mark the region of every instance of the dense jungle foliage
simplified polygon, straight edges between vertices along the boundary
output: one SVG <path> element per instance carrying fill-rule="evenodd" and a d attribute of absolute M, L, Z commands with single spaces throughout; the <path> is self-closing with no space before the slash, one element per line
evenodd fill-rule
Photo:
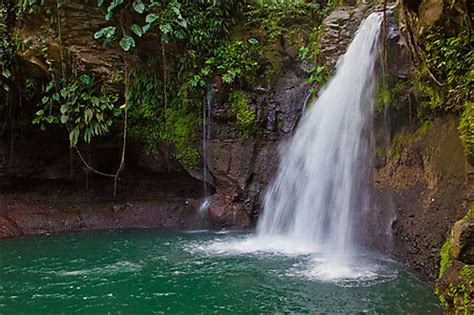
<path fill-rule="evenodd" d="M 62 29 L 68 22 L 64 12 L 67 8 L 64 0 L 20 0 L 15 4 L 3 0 L 1 10 L 2 39 L 1 52 L 2 80 L 2 98 L 7 100 L 0 110 L 6 114 L 2 128 L 13 128 L 8 125 L 17 102 L 37 103 L 35 117 L 30 120 L 44 130 L 53 124 L 67 128 L 71 147 L 85 146 L 99 136 L 108 134 L 119 138 L 124 131 L 131 141 L 144 142 L 149 153 L 154 153 L 159 142 L 172 143 L 174 156 L 185 166 L 196 166 L 200 159 L 195 144 L 204 99 L 209 89 L 220 86 L 227 95 L 222 101 L 233 115 L 242 137 L 253 137 L 261 134 L 254 111 L 247 101 L 247 92 L 255 83 L 257 77 L 264 76 L 268 83 L 280 72 L 282 57 L 276 46 L 283 37 L 292 35 L 287 26 L 298 19 L 316 26 L 337 2 L 247 0 L 191 0 L 183 1 L 173 0 L 149 1 L 143 0 L 99 0 L 96 5 L 102 12 L 103 19 L 91 36 L 106 49 L 115 50 L 121 59 L 121 65 L 110 78 L 94 77 L 94 69 L 81 69 L 72 58 L 64 42 Z M 53 30 L 52 39 L 59 43 L 59 57 L 46 41 L 35 44 L 40 46 L 42 58 L 47 66 L 47 77 L 41 82 L 21 71 L 19 56 L 28 54 L 31 44 L 22 40 L 16 25 L 46 15 Z M 127 125 L 122 128 L 123 120 Z"/>
<path fill-rule="evenodd" d="M 225 97 L 219 99 L 234 117 L 239 136 L 245 138 L 262 136 L 262 129 L 248 100 L 248 94 L 259 80 L 264 80 L 269 86 L 281 71 L 283 57 L 278 48 L 281 42 L 291 43 L 300 31 L 292 27 L 296 22 L 310 26 L 309 40 L 304 43 L 298 42 L 298 58 L 313 63 L 319 51 L 317 40 L 321 20 L 340 2 L 336 0 L 322 1 L 284 0 L 108 0 L 88 1 L 84 3 L 100 13 L 101 20 L 84 22 L 84 29 L 94 25 L 90 35 L 105 51 L 112 50 L 120 61 L 110 77 L 101 77 L 93 70 L 79 65 L 64 42 L 63 28 L 67 25 L 67 3 L 63 0 L 2 0 L 0 11 L 0 31 L 2 35 L 0 46 L 0 62 L 2 77 L 1 96 L 1 134 L 24 132 L 33 128 L 67 130 L 71 148 L 84 147 L 105 135 L 115 143 L 130 141 L 143 143 L 151 155 L 156 152 L 158 142 L 172 144 L 168 153 L 178 159 L 183 165 L 191 167 L 199 165 L 200 155 L 196 147 L 204 100 L 210 89 L 225 90 Z M 415 108 L 410 108 L 409 116 L 427 126 L 434 116 L 448 112 L 460 114 L 460 136 L 465 146 L 467 155 L 472 155 L 474 143 L 474 126 L 472 92 L 473 35 L 471 25 L 457 19 L 456 24 L 450 23 L 414 30 L 418 39 L 416 46 L 420 61 L 413 80 L 397 82 L 389 91 L 382 91 L 380 96 L 382 105 L 390 102 L 395 111 L 402 109 L 406 112 L 406 99 L 399 96 L 409 90 L 414 98 Z M 58 43 L 58 49 L 42 37 L 35 43 L 25 41 L 18 30 L 19 25 L 41 17 L 48 18 L 51 31 L 49 40 Z M 45 71 L 41 76 L 34 76 L 24 68 L 24 60 L 35 49 L 40 51 L 41 58 L 29 60 Z M 324 68 L 313 64 L 308 74 L 308 82 L 314 86 L 323 82 Z M 22 104 L 33 104 L 34 112 L 21 110 Z"/>
<path fill-rule="evenodd" d="M 397 79 L 386 76 L 377 96 L 376 111 L 388 110 L 397 124 L 409 124 L 413 126 L 422 126 L 410 137 L 402 137 L 396 141 L 395 146 L 401 148 L 425 134 L 434 118 L 449 114 L 459 115 L 460 119 L 458 131 L 467 156 L 473 159 L 474 155 L 474 101 L 473 96 L 474 72 L 474 35 L 472 31 L 472 13 L 468 7 L 468 2 L 462 0 L 444 1 L 443 12 L 439 20 L 433 25 L 426 24 L 413 12 L 406 10 L 402 27 L 409 29 L 410 33 L 405 35 L 411 41 L 407 44 L 411 50 L 412 58 L 415 65 L 413 78 Z M 395 14 L 396 19 L 400 20 L 400 13 Z"/>

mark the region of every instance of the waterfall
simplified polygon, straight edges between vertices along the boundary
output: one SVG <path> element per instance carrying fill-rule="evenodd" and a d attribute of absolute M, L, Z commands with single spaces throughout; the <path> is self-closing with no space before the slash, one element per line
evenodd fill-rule
<path fill-rule="evenodd" d="M 203 187 L 205 199 L 200 206 L 199 213 L 202 221 L 206 220 L 207 213 L 210 203 L 208 196 L 209 194 L 209 180 L 208 159 L 208 142 L 210 138 L 211 130 L 211 114 L 212 106 L 214 99 L 214 91 L 212 85 L 208 90 L 203 102 L 204 106 L 203 107 L 202 133 L 203 171 Z"/>
<path fill-rule="evenodd" d="M 382 19 L 382 13 L 372 13 L 361 25 L 345 54 L 338 63 L 335 75 L 321 91 L 319 96 L 302 118 L 296 131 L 281 153 L 278 172 L 264 199 L 264 211 L 257 227 L 258 237 L 278 236 L 296 245 L 310 244 L 322 252 L 350 253 L 354 247 L 354 223 L 357 219 L 357 212 L 361 211 L 366 204 L 368 174 L 366 170 L 367 160 L 370 150 L 370 136 L 373 105 L 374 67 L 377 56 L 376 46 Z"/>

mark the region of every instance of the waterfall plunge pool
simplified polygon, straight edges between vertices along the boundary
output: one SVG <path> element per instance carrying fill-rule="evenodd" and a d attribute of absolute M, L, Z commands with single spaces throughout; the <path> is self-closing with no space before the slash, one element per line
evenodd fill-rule
<path fill-rule="evenodd" d="M 336 313 L 403 314 L 441 314 L 441 309 L 429 285 L 418 279 L 401 265 L 373 254 L 360 253 L 358 259 L 361 265 L 351 267 L 348 274 L 305 247 L 274 245 L 271 240 L 256 241 L 254 234 L 199 231 L 191 232 L 162 232 L 150 231 L 121 231 L 35 237 L 1 240 L 0 314 L 39 313 L 173 313 L 255 313 L 296 312 L 332 314 Z"/>

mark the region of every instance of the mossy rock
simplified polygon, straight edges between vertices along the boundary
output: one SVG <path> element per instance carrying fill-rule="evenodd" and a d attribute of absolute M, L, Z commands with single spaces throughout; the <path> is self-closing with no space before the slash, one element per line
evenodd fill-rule
<path fill-rule="evenodd" d="M 474 310 L 474 273 L 473 256 L 474 244 L 473 240 L 474 232 L 474 208 L 471 207 L 466 216 L 455 223 L 450 236 L 446 241 L 440 252 L 441 257 L 439 278 L 436 283 L 435 292 L 441 303 L 446 309 L 446 314 L 472 314 Z"/>
<path fill-rule="evenodd" d="M 451 256 L 455 259 L 467 264 L 474 264 L 474 218 L 470 216 L 456 222 L 454 225 L 452 232 L 452 237 Z"/>

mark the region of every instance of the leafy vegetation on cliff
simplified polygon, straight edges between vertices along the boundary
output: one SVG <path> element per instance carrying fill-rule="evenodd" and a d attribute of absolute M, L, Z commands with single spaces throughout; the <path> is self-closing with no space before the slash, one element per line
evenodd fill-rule
<path fill-rule="evenodd" d="M 270 83 L 279 72 L 283 63 L 282 43 L 286 41 L 300 50 L 302 44 L 301 37 L 292 24 L 305 24 L 316 30 L 322 17 L 335 7 L 336 1 L 322 2 L 297 0 L 285 1 L 259 0 L 182 0 L 99 0 L 96 5 L 56 0 L 19 0 L 15 6 L 2 5 L 1 31 L 5 39 L 15 38 L 13 46 L 10 40 L 4 40 L 1 49 L 2 83 L 3 89 L 1 97 L 8 97 L 8 104 L 0 109 L 4 113 L 16 113 L 18 100 L 37 106 L 34 116 L 30 111 L 16 114 L 23 116 L 22 122 L 32 121 L 43 129 L 62 126 L 68 131 L 71 147 L 81 147 L 95 141 L 101 141 L 99 137 L 112 132 L 113 137 L 107 138 L 118 143 L 123 137 L 124 151 L 126 140 L 144 143 L 149 153 L 155 153 L 159 142 L 171 143 L 168 154 L 178 159 L 183 165 L 191 167 L 199 165 L 200 156 L 196 147 L 204 98 L 209 89 L 220 90 L 220 101 L 234 117 L 240 136 L 246 138 L 260 136 L 255 112 L 249 107 L 245 95 L 255 86 L 257 78 L 262 77 Z M 117 57 L 113 69 L 108 69 L 109 77 L 105 77 L 75 57 L 66 29 L 70 19 L 77 18 L 68 13 L 72 10 L 90 10 L 94 17 L 79 22 L 94 40 Z M 22 25 L 45 19 L 43 36 L 34 38 L 22 33 Z M 39 66 L 41 73 L 31 77 L 16 64 L 19 55 L 31 66 Z M 5 121 L 6 129 L 13 133 L 14 114 L 7 114 Z M 26 83 L 10 89 L 17 80 Z"/>
<path fill-rule="evenodd" d="M 474 105 L 472 93 L 472 89 L 474 82 L 474 73 L 472 67 L 474 63 L 474 36 L 467 26 L 458 33 L 452 34 L 452 29 L 447 29 L 440 26 L 436 26 L 422 33 L 422 41 L 425 65 L 416 74 L 414 84 L 427 98 L 421 100 L 421 112 L 437 111 L 454 112 L 462 112 L 459 130 L 461 139 L 465 147 L 466 154 L 470 156 L 473 152 L 474 138 Z"/>
<path fill-rule="evenodd" d="M 440 5 L 442 13 L 433 21 L 428 21 L 421 13 L 412 11 L 414 8 L 400 7 L 403 20 L 399 21 L 401 14 L 397 14 L 397 20 L 406 31 L 404 35 L 414 64 L 413 78 L 405 79 L 384 78 L 383 83 L 378 92 L 376 103 L 376 111 L 389 110 L 391 119 L 396 126 L 407 124 L 411 127 L 424 125 L 438 116 L 453 114 L 460 116 L 459 131 L 460 137 L 465 149 L 466 156 L 472 157 L 474 153 L 474 102 L 472 90 L 474 81 L 474 36 L 472 30 L 472 22 L 467 18 L 464 1 L 456 0 L 448 4 L 438 3 L 432 6 Z"/>

